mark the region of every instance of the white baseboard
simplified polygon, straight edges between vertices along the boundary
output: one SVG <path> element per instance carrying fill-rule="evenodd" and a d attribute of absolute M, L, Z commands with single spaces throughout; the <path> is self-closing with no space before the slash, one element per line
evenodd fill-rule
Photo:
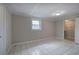
<path fill-rule="evenodd" d="M 50 38 L 46 38 L 37 40 L 34 40 L 25 42 L 21 42 L 12 44 L 12 47 L 18 45 L 26 44 L 29 43 L 38 41 L 42 40 L 51 39 L 55 37 L 48 37 Z"/>

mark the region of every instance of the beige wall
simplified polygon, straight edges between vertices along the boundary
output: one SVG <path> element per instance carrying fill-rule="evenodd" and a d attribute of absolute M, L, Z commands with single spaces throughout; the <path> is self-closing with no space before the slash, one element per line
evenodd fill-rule
<path fill-rule="evenodd" d="M 13 31 L 12 29 L 13 33 L 13 36 L 12 34 L 13 38 L 13 43 L 25 42 L 34 40 L 38 40 L 44 38 L 51 37 L 55 36 L 55 23 L 47 20 L 43 20 L 41 19 L 42 26 L 42 30 L 32 30 L 31 26 L 32 27 L 31 21 L 32 22 L 31 20 L 36 18 L 26 17 L 14 15 L 12 17 L 13 27 Z"/>
<path fill-rule="evenodd" d="M 76 18 L 75 21 L 75 42 L 79 44 L 79 18 Z"/>
<path fill-rule="evenodd" d="M 56 39 L 57 39 L 60 40 L 58 39 L 63 40 L 64 38 L 64 20 L 58 20 L 60 21 L 56 21 Z"/>

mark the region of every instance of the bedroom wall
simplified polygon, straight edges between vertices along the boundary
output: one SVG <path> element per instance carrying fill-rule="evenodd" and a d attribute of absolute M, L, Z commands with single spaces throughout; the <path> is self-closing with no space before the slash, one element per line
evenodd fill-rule
<path fill-rule="evenodd" d="M 12 25 L 13 27 L 12 34 L 13 32 L 12 37 L 13 35 L 12 43 L 26 42 L 28 41 L 37 40 L 44 38 L 52 37 L 55 36 L 55 22 L 50 22 L 52 21 L 48 20 L 44 19 L 46 20 L 40 19 L 42 24 L 41 28 L 42 26 L 42 29 L 40 30 L 32 30 L 32 22 L 31 24 L 32 20 L 33 19 L 37 19 L 35 18 L 27 17 L 15 15 L 14 16 L 13 14 L 12 19 L 13 24 Z"/>
<path fill-rule="evenodd" d="M 79 44 L 79 17 L 77 18 L 75 18 L 75 42 Z"/>
<path fill-rule="evenodd" d="M 60 21 L 56 21 L 56 39 L 64 40 L 64 20 L 58 20 Z"/>

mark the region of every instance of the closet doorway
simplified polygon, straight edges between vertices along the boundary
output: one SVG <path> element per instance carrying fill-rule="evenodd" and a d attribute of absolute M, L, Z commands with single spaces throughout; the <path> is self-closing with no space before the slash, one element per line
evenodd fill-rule
<path fill-rule="evenodd" d="M 69 20 L 64 20 L 64 39 L 72 41 L 76 40 L 75 39 L 75 20 L 73 19 L 67 19 Z"/>

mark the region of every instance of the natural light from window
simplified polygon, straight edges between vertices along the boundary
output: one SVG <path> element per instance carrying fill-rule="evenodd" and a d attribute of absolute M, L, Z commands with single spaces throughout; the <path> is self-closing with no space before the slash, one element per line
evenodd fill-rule
<path fill-rule="evenodd" d="M 40 30 L 41 28 L 41 26 L 39 25 L 41 25 L 39 20 L 32 20 L 32 29 L 35 29 Z"/>

